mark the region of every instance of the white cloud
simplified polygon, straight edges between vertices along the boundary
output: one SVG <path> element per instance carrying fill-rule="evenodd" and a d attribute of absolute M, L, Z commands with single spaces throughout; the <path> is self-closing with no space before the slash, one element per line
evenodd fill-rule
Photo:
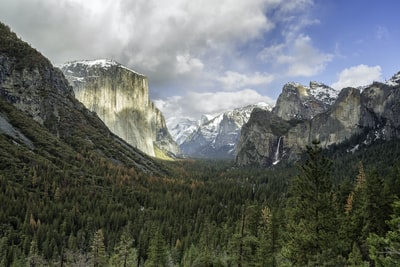
<path fill-rule="evenodd" d="M 258 85 L 265 85 L 270 83 L 274 80 L 274 76 L 270 74 L 266 73 L 254 72 L 256 73 L 248 75 L 232 71 L 226 71 L 223 77 L 218 77 L 217 80 L 218 81 L 223 85 L 224 89 L 231 91 L 237 90 L 238 89 L 242 89 L 246 87 Z"/>
<path fill-rule="evenodd" d="M 375 81 L 382 81 L 381 71 L 381 67 L 379 65 L 371 67 L 363 64 L 351 67 L 343 70 L 339 73 L 338 77 L 338 81 L 332 84 L 331 87 L 338 90 L 347 87 L 357 87 L 367 85 Z"/>
<path fill-rule="evenodd" d="M 193 71 L 194 70 L 202 70 L 204 66 L 204 65 L 200 59 L 191 57 L 189 54 L 185 54 L 183 55 L 178 55 L 176 56 L 177 66 L 176 66 L 178 75 L 179 74 L 182 74 Z"/>
<path fill-rule="evenodd" d="M 312 4 L 312 0 L 257 0 L 247 1 L 225 0 L 173 0 L 169 1 L 143 0 L 130 1 L 126 0 L 61 0 L 57 1 L 47 0 L 15 0 L 11 1 L 0 1 L 0 15 L 26 40 L 41 51 L 55 63 L 62 63 L 69 60 L 80 59 L 111 58 L 133 69 L 146 74 L 154 85 L 170 83 L 179 78 L 207 75 L 211 73 L 221 73 L 234 68 L 225 66 L 233 61 L 232 56 L 243 52 L 236 52 L 240 46 L 258 38 L 262 38 L 275 27 L 280 20 L 286 20 L 292 12 L 298 14 L 305 11 Z M 234 71 L 249 73 L 255 71 L 250 69 Z"/>
<path fill-rule="evenodd" d="M 257 56 L 262 60 L 275 64 L 279 67 L 284 69 L 284 76 L 293 77 L 309 77 L 317 74 L 321 72 L 325 69 L 327 63 L 333 59 L 333 55 L 328 53 L 324 53 L 313 46 L 311 38 L 306 35 L 299 34 L 294 40 L 290 39 L 286 39 L 285 43 L 270 46 L 263 49 Z"/>
<path fill-rule="evenodd" d="M 210 92 L 201 93 L 195 92 L 190 92 L 183 96 L 176 96 L 170 97 L 164 100 L 155 100 L 154 103 L 163 113 L 167 118 L 178 117 L 187 117 L 193 119 L 199 119 L 201 115 L 208 114 L 212 116 L 231 109 L 261 102 L 270 103 L 270 104 L 274 102 L 271 98 L 261 95 L 257 92 L 251 89 L 245 89 L 237 92 L 218 92 L 214 93 Z"/>

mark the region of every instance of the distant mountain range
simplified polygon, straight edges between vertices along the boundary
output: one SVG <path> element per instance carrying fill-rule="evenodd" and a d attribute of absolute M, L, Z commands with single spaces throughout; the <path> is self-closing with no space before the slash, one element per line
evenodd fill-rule
<path fill-rule="evenodd" d="M 183 153 L 188 157 L 203 158 L 234 158 L 236 151 L 236 146 L 240 136 L 240 131 L 242 127 L 248 120 L 253 109 L 256 107 L 269 110 L 273 107 L 264 103 L 254 104 L 224 112 L 214 117 L 204 115 L 199 121 L 195 121 L 187 119 L 183 119 L 173 126 L 170 126 L 172 135 L 175 137 Z"/>
<path fill-rule="evenodd" d="M 53 140 L 61 150 L 68 151 L 68 155 L 92 152 L 112 162 L 128 164 L 146 172 L 162 172 L 161 168 L 149 156 L 165 158 L 179 157 L 182 153 L 188 157 L 201 158 L 234 158 L 238 166 L 254 165 L 261 166 L 271 166 L 283 161 L 291 162 L 299 159 L 306 146 L 316 139 L 326 148 L 346 143 L 350 152 L 376 142 L 400 138 L 400 72 L 384 83 L 376 82 L 362 88 L 347 88 L 337 91 L 321 83 L 312 82 L 307 86 L 292 82 L 285 85 L 274 107 L 264 104 L 252 105 L 224 112 L 214 117 L 205 116 L 199 121 L 183 119 L 168 128 L 163 115 L 149 99 L 148 82 L 146 77 L 111 60 L 75 61 L 60 66 L 62 73 L 37 51 L 21 40 L 4 24 L 0 24 L 0 93 L 2 104 L 0 112 L 0 133 L 11 139 L 5 141 L 12 147 L 13 143 L 21 144 L 29 151 L 41 146 L 24 127 L 12 118 L 10 105 L 29 120 L 29 124 L 49 140 Z M 58 157 L 56 149 L 39 156 Z"/>

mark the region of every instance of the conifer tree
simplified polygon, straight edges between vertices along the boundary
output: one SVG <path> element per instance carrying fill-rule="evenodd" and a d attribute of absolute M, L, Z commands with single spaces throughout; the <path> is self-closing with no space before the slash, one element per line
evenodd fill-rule
<path fill-rule="evenodd" d="M 308 160 L 301 167 L 301 174 L 293 179 L 291 186 L 291 196 L 288 202 L 288 213 L 287 240 L 285 246 L 282 251 L 284 257 L 289 261 L 291 266 L 333 266 L 337 265 L 338 246 L 337 235 L 337 220 L 334 207 L 334 201 L 330 176 L 331 163 L 327 158 L 322 155 L 322 150 L 319 146 L 319 142 L 314 141 L 312 146 L 307 147 Z"/>
<path fill-rule="evenodd" d="M 27 258 L 27 266 L 32 267 L 44 266 L 44 260 L 42 256 L 40 255 L 37 242 L 37 238 L 35 237 L 31 242 L 31 244 L 28 257 Z"/>
<path fill-rule="evenodd" d="M 355 246 L 357 246 L 362 256 L 363 261 L 369 261 L 369 250 L 367 242 L 368 236 L 372 233 L 380 235 L 384 234 L 387 228 L 385 222 L 391 212 L 390 211 L 389 204 L 390 199 L 384 188 L 384 183 L 376 171 L 369 172 L 365 174 L 362 162 L 359 165 L 359 174 L 357 175 L 353 191 L 350 193 L 345 206 L 345 216 L 343 226 L 346 239 L 347 237 L 349 247 L 352 251 L 350 256 L 354 256 Z"/>
<path fill-rule="evenodd" d="M 130 228 L 128 224 L 124 229 L 121 236 L 119 243 L 115 246 L 114 250 L 115 252 L 114 253 L 110 259 L 110 265 L 113 266 L 122 266 L 120 267 L 136 266 L 137 264 L 137 251 L 133 246 L 134 240 L 131 233 L 130 232 Z"/>
<path fill-rule="evenodd" d="M 370 257 L 375 263 L 377 267 L 391 267 L 400 266 L 400 201 L 398 200 L 393 203 L 394 213 L 390 221 L 388 221 L 388 225 L 390 229 L 384 236 L 380 236 L 376 234 L 371 234 L 368 239 L 368 243 L 370 247 Z"/>
<path fill-rule="evenodd" d="M 148 258 L 146 262 L 145 263 L 145 267 L 162 267 L 167 266 L 168 260 L 167 248 L 165 242 L 165 241 L 160 229 L 156 229 L 154 237 L 150 240 L 150 243 L 148 251 Z"/>
<path fill-rule="evenodd" d="M 273 220 L 274 220 L 272 211 L 268 207 L 264 207 L 261 211 L 261 218 L 259 227 L 258 232 L 258 237 L 259 241 L 256 253 L 256 261 L 255 266 L 259 266 L 261 267 L 268 266 L 272 266 L 270 267 L 276 266 L 274 251 L 277 242 L 276 237 L 275 228 L 274 230 Z"/>
<path fill-rule="evenodd" d="M 91 244 L 90 249 L 91 249 L 89 257 L 90 257 L 90 266 L 97 267 L 101 267 L 106 266 L 107 261 L 107 257 L 105 249 L 104 241 L 104 237 L 102 229 L 98 229 L 94 234 Z"/>

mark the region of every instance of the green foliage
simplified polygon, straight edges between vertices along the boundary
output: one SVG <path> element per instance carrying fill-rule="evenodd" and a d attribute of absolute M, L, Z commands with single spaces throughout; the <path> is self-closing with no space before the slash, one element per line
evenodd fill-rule
<path fill-rule="evenodd" d="M 153 238 L 151 239 L 148 252 L 148 258 L 145 265 L 147 267 L 163 267 L 167 266 L 168 260 L 167 246 L 166 246 L 164 238 L 162 234 L 159 229 L 157 229 Z"/>
<path fill-rule="evenodd" d="M 308 159 L 305 164 L 301 166 L 302 174 L 298 176 L 293 180 L 291 190 L 291 196 L 288 203 L 288 215 L 287 242 L 285 250 L 285 257 L 295 266 L 321 266 L 328 263 L 328 259 L 332 261 L 331 267 L 337 265 L 334 259 L 338 252 L 337 236 L 338 228 L 334 206 L 334 200 L 330 175 L 331 162 L 321 154 L 322 150 L 315 141 L 312 147 L 307 148 Z"/>
<path fill-rule="evenodd" d="M 394 267 L 400 265 L 400 201 L 396 200 L 393 205 L 394 213 L 391 218 L 388 222 L 390 229 L 384 236 L 380 236 L 374 233 L 371 233 L 368 239 L 368 242 L 370 246 L 370 255 L 371 259 L 375 262 L 376 266 Z"/>
<path fill-rule="evenodd" d="M 107 259 L 104 242 L 104 237 L 102 229 L 100 229 L 95 232 L 90 245 L 90 251 L 89 258 L 90 266 L 97 267 L 102 267 L 106 265 Z"/>

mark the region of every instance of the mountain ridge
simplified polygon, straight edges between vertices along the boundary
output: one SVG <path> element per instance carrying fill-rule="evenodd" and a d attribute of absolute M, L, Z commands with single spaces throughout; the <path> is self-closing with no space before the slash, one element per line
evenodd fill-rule
<path fill-rule="evenodd" d="M 400 137 L 400 122 L 398 118 L 400 114 L 400 96 L 399 89 L 400 85 L 399 72 L 386 83 L 375 82 L 363 88 L 354 88 L 348 87 L 341 90 L 334 102 L 322 103 L 311 99 L 312 104 L 305 93 L 306 89 L 303 85 L 290 83 L 285 85 L 272 112 L 256 111 L 242 129 L 242 134 L 238 146 L 238 151 L 235 161 L 240 166 L 253 165 L 270 166 L 274 163 L 283 159 L 292 162 L 298 159 L 306 146 L 310 145 L 313 140 L 319 140 L 323 148 L 328 148 L 333 145 L 337 145 L 356 136 L 363 136 L 362 144 L 352 144 L 352 149 L 358 148 L 362 145 L 366 145 L 379 140 L 390 140 Z M 260 123 L 268 118 L 275 122 Z M 275 159 L 278 154 L 280 159 Z M 280 129 L 279 133 L 275 129 Z"/>
<path fill-rule="evenodd" d="M 249 105 L 231 110 L 226 111 L 210 119 L 202 119 L 195 130 L 182 142 L 180 146 L 184 154 L 190 157 L 209 158 L 234 158 L 237 142 L 239 138 L 242 125 L 249 119 L 252 110 L 257 107 L 267 109 L 271 109 L 270 105 L 263 103 L 257 103 L 259 104 Z"/>

